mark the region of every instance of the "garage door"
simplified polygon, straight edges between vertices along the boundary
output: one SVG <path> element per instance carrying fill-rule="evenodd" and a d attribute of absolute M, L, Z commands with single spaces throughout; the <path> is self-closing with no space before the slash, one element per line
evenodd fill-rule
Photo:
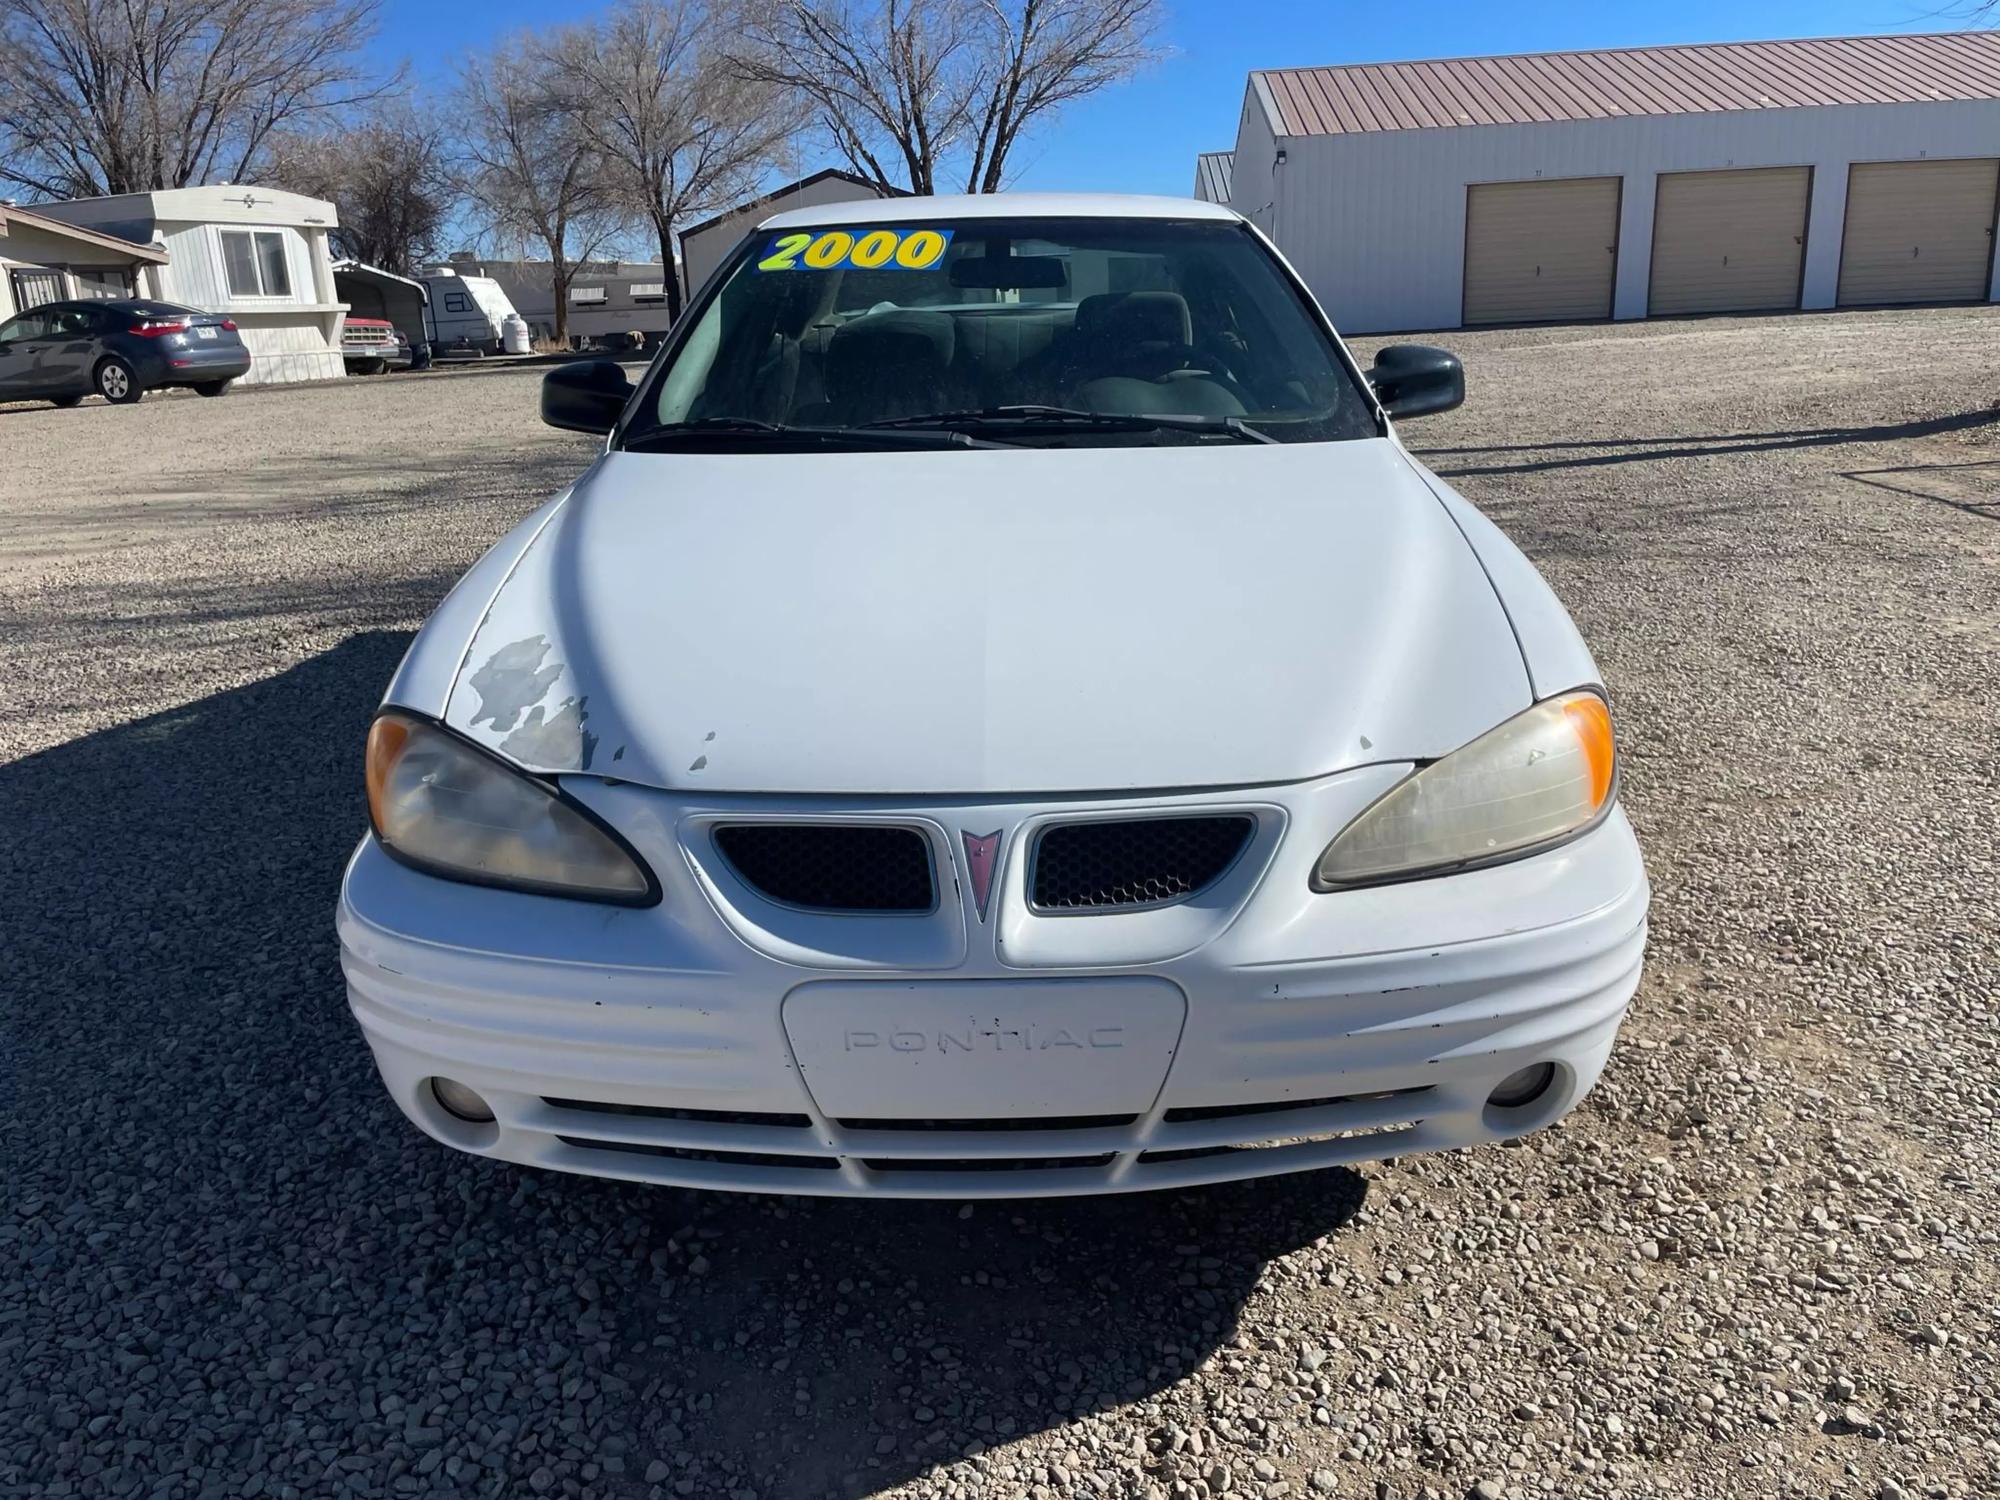
<path fill-rule="evenodd" d="M 1855 164 L 1850 168 L 1845 228 L 1837 300 L 1842 305 L 1984 301 L 1988 296 L 2000 161 L 1986 159 Z"/>
<path fill-rule="evenodd" d="M 1469 188 L 1463 320 L 1466 324 L 1607 319 L 1612 310 L 1620 179 L 1608 177 L 1473 185 Z"/>
<path fill-rule="evenodd" d="M 1653 315 L 1791 309 L 1798 307 L 1812 169 L 1807 166 L 1665 174 L 1658 177 L 1649 305 Z"/>

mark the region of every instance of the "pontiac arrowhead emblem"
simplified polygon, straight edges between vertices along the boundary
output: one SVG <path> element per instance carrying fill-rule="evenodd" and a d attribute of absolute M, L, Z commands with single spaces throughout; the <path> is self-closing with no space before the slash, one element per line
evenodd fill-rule
<path fill-rule="evenodd" d="M 1001 833 L 1001 829 L 985 835 L 977 835 L 961 831 L 976 912 L 981 923 L 985 922 Z"/>

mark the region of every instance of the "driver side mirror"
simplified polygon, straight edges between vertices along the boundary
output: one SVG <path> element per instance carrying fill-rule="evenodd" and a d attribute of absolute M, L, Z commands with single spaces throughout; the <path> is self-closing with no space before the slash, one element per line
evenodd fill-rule
<path fill-rule="evenodd" d="M 1462 404 L 1465 398 L 1464 367 L 1455 355 L 1439 347 L 1416 344 L 1399 344 L 1381 348 L 1366 376 L 1386 412 L 1395 419 L 1412 418 L 1450 410 Z"/>
<path fill-rule="evenodd" d="M 548 373 L 541 384 L 540 409 L 543 422 L 560 429 L 596 434 L 608 434 L 615 426 L 634 388 L 616 361 L 600 359 L 563 364 Z"/>

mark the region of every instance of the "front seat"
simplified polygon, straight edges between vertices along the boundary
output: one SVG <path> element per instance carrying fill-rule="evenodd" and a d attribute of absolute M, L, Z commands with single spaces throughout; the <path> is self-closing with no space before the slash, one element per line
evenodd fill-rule
<path fill-rule="evenodd" d="M 950 410 L 961 404 L 949 394 L 949 377 L 955 346 L 955 325 L 948 314 L 909 310 L 872 313 L 838 329 L 829 341 L 825 358 L 826 412 L 836 426 Z"/>
<path fill-rule="evenodd" d="M 1113 376 L 1155 380 L 1187 364 L 1192 336 L 1191 317 L 1186 300 L 1177 293 L 1165 291 L 1140 291 L 1096 294 L 1084 298 L 1077 306 L 1070 364 L 1072 383 Z"/>

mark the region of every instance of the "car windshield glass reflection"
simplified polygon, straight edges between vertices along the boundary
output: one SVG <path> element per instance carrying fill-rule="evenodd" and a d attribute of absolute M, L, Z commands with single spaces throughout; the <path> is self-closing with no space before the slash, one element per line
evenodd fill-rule
<path fill-rule="evenodd" d="M 1377 435 L 1370 403 L 1333 342 L 1268 249 L 1244 226 L 1225 222 L 1140 219 L 970 219 L 761 232 L 701 308 L 671 360 L 649 388 L 627 443 L 658 451 L 700 434 L 711 448 L 721 422 L 735 423 L 730 446 L 746 449 L 787 441 L 800 429 L 955 430 L 1007 445 L 1113 446 L 1140 443 L 1319 441 Z"/>

